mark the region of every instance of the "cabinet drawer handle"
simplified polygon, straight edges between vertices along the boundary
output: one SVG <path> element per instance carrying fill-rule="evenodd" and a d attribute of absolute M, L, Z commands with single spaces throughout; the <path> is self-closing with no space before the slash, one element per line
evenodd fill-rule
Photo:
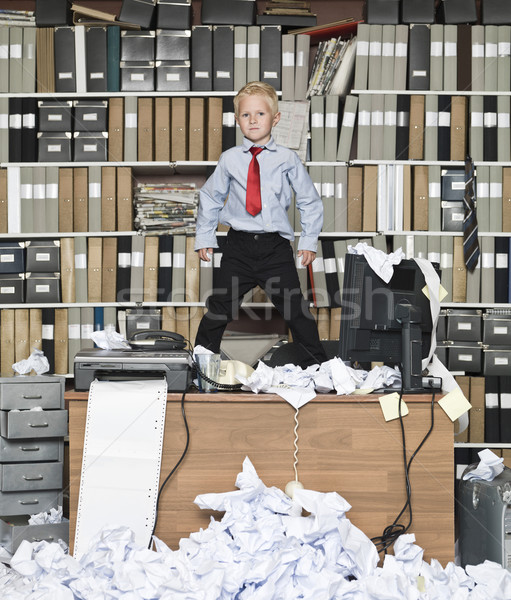
<path fill-rule="evenodd" d="M 54 538 L 53 536 L 48 536 L 50 537 L 42 538 L 32 538 L 32 541 L 35 542 L 40 542 L 44 540 L 44 541 L 53 542 Z"/>
<path fill-rule="evenodd" d="M 30 477 L 23 475 L 23 479 L 27 481 L 39 481 L 44 479 L 44 477 L 43 475 L 33 476 L 35 477 Z"/>
<path fill-rule="evenodd" d="M 34 505 L 39 504 L 39 500 L 35 499 L 34 500 L 30 500 L 20 501 L 18 502 L 22 505 Z"/>
<path fill-rule="evenodd" d="M 22 398 L 29 400 L 33 400 L 42 399 L 42 395 L 29 395 L 23 394 Z"/>
<path fill-rule="evenodd" d="M 44 428 L 49 426 L 50 425 L 46 422 L 44 423 L 37 424 L 28 423 L 29 427 L 34 428 Z"/>
<path fill-rule="evenodd" d="M 24 451 L 38 451 L 41 449 L 38 447 L 21 447 L 21 450 Z"/>

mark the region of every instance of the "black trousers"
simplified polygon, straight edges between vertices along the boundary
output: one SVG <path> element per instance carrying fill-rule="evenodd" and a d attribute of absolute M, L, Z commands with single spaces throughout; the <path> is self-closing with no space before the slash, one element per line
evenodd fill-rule
<path fill-rule="evenodd" d="M 224 247 L 218 277 L 215 278 L 215 289 L 206 304 L 207 310 L 198 328 L 195 345 L 201 345 L 216 353 L 220 352 L 220 344 L 225 328 L 237 315 L 244 295 L 257 285 L 261 286 L 290 328 L 294 342 L 300 344 L 308 358 L 301 366 L 324 362 L 327 358 L 320 341 L 316 323 L 302 294 L 293 254 L 290 242 L 276 233 L 253 234 L 230 229 Z"/>

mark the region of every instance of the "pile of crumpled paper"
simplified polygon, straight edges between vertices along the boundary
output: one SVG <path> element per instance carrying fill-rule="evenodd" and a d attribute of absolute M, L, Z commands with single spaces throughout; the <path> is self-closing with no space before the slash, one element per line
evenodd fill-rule
<path fill-rule="evenodd" d="M 155 539 L 156 552 L 137 545 L 132 532 L 126 528 L 113 526 L 100 532 L 79 562 L 67 554 L 59 543 L 22 543 L 11 561 L 11 568 L 0 567 L 0 597 L 4 600 L 70 600 L 74 599 L 177 600 L 289 600 L 293 599 L 328 600 L 332 599 L 355 600 L 509 600 L 511 596 L 511 573 L 491 561 L 464 569 L 450 562 L 444 569 L 438 561 L 423 562 L 423 549 L 414 544 L 415 537 L 412 533 L 400 536 L 394 546 L 394 555 L 387 555 L 382 567 L 377 567 L 378 555 L 374 544 L 345 516 L 351 506 L 337 493 L 322 493 L 310 490 L 297 490 L 292 500 L 276 487 L 268 488 L 259 478 L 250 460 L 246 458 L 236 481 L 237 491 L 199 496 L 195 502 L 200 508 L 226 511 L 221 521 L 211 520 L 209 527 L 181 540 L 179 549 L 173 552 L 161 540 Z"/>

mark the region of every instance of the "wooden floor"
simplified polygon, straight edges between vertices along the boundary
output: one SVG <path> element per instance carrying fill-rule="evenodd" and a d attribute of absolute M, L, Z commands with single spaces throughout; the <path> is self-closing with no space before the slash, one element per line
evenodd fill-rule
<path fill-rule="evenodd" d="M 283 489 L 288 481 L 294 479 L 293 463 L 294 409 L 276 395 L 230 394 L 190 394 L 186 396 L 185 408 L 190 432 L 190 446 L 186 457 L 161 496 L 156 534 L 175 550 L 181 537 L 208 526 L 210 515 L 221 518 L 221 514 L 201 510 L 192 502 L 198 494 L 234 490 L 236 475 L 241 471 L 243 459 L 248 455 L 264 484 Z M 403 450 L 399 421 L 384 422 L 377 396 L 348 396 L 320 395 L 299 410 L 299 479 L 307 488 L 325 492 L 337 491 L 353 506 L 347 517 L 369 537 L 380 535 L 385 527 L 393 522 L 405 502 Z M 412 490 L 413 521 L 409 533 L 415 533 L 419 545 L 425 549 L 424 560 L 435 558 L 444 565 L 454 559 L 454 494 L 453 425 L 437 404 L 433 432 L 412 463 L 410 475 Z M 85 393 L 68 392 L 70 418 L 70 541 L 73 546 L 87 405 Z M 186 437 L 181 411 L 180 394 L 169 394 L 168 398 L 161 482 L 176 464 L 185 446 Z M 405 398 L 410 412 L 404 419 L 407 457 L 411 456 L 430 426 L 431 397 L 419 395 Z M 409 518 L 407 513 L 399 521 L 406 525 Z"/>

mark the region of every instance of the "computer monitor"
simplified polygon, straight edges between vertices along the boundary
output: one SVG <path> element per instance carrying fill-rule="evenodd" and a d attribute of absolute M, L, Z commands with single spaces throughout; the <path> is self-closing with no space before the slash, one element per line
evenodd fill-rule
<path fill-rule="evenodd" d="M 403 365 L 404 370 L 408 369 L 407 378 L 403 372 L 404 388 L 421 389 L 421 359 L 428 356 L 431 342 L 432 321 L 429 298 L 422 292 L 426 284 L 422 271 L 414 260 L 403 260 L 393 267 L 394 271 L 391 280 L 387 283 L 376 274 L 362 255 L 347 254 L 345 258 L 345 267 L 341 303 L 339 354 L 342 360 L 360 364 L 363 368 L 369 368 L 371 362 L 381 362 L 390 366 Z"/>

